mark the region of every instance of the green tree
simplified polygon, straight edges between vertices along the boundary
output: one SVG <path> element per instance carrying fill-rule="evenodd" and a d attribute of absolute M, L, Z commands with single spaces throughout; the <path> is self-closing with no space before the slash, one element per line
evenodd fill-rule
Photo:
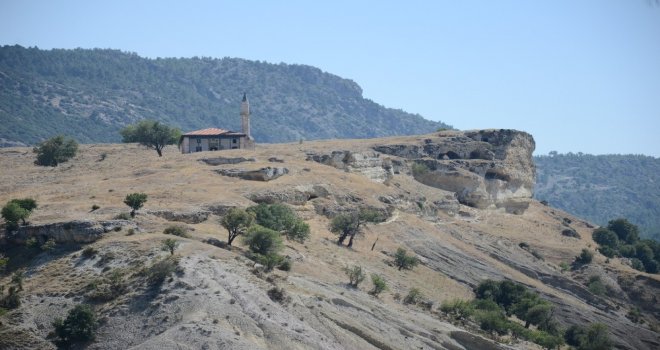
<path fill-rule="evenodd" d="M 420 302 L 424 297 L 424 296 L 420 289 L 414 287 L 409 290 L 408 294 L 404 297 L 403 302 L 406 304 L 416 304 Z"/>
<path fill-rule="evenodd" d="M 83 304 L 79 304 L 68 312 L 66 319 L 56 319 L 53 324 L 55 328 L 55 333 L 58 338 L 58 342 L 63 345 L 69 345 L 76 342 L 87 341 L 92 340 L 98 325 L 95 312 L 93 310 L 89 305 Z"/>
<path fill-rule="evenodd" d="M 373 286 L 373 288 L 370 292 L 372 295 L 377 296 L 388 288 L 387 285 L 386 281 L 384 278 L 377 274 L 371 274 L 371 278 Z"/>
<path fill-rule="evenodd" d="M 253 225 L 248 230 L 243 239 L 245 244 L 247 244 L 252 252 L 263 255 L 276 254 L 283 248 L 283 244 L 281 236 L 279 232 L 270 229 L 259 225 Z"/>
<path fill-rule="evenodd" d="M 407 255 L 406 249 L 399 247 L 395 254 L 394 262 L 398 269 L 398 270 L 405 269 L 412 269 L 418 264 L 419 260 L 415 256 L 411 256 Z"/>
<path fill-rule="evenodd" d="M 162 150 L 168 145 L 177 143 L 181 136 L 181 132 L 179 129 L 170 127 L 157 121 L 151 120 L 142 120 L 135 124 L 127 126 L 120 131 L 124 143 L 131 143 L 136 142 L 148 148 L 155 149 L 160 158 L 162 156 Z"/>
<path fill-rule="evenodd" d="M 359 210 L 348 213 L 343 213 L 336 216 L 331 220 L 330 227 L 330 231 L 339 235 L 337 244 L 342 245 L 346 238 L 350 238 L 347 247 L 352 247 L 355 236 L 361 233 L 362 226 L 366 223 L 382 222 L 381 214 L 374 210 L 365 208 Z"/>
<path fill-rule="evenodd" d="M 132 209 L 130 213 L 131 217 L 135 217 L 136 211 L 137 210 L 141 208 L 147 200 L 147 194 L 143 193 L 133 193 L 127 195 L 124 200 L 124 203 Z"/>
<path fill-rule="evenodd" d="M 174 250 L 178 247 L 179 243 L 178 241 L 174 239 L 169 238 L 162 241 L 161 249 L 164 251 L 169 251 L 171 255 L 174 255 Z"/>
<path fill-rule="evenodd" d="M 353 287 L 357 288 L 359 284 L 360 283 L 366 278 L 365 274 L 361 266 L 355 265 L 350 267 L 346 266 L 343 269 L 345 273 L 349 278 L 349 284 Z"/>
<path fill-rule="evenodd" d="M 261 204 L 246 209 L 255 214 L 256 223 L 260 225 L 279 232 L 284 235 L 288 239 L 303 243 L 309 237 L 310 233 L 309 225 L 299 218 L 291 208 L 283 204 Z"/>
<path fill-rule="evenodd" d="M 592 237 L 595 242 L 602 246 L 606 246 L 612 248 L 616 248 L 620 242 L 616 233 L 606 228 L 602 227 L 601 228 L 595 229 L 592 234 Z"/>
<path fill-rule="evenodd" d="M 231 208 L 220 221 L 221 225 L 228 231 L 228 238 L 227 243 L 230 247 L 236 237 L 243 234 L 247 231 L 249 227 L 253 225 L 255 218 L 254 214 L 240 208 Z"/>
<path fill-rule="evenodd" d="M 629 244 L 633 244 L 639 240 L 639 230 L 637 226 L 631 223 L 627 220 L 623 218 L 613 220 L 609 221 L 607 228 L 615 233 L 621 241 L 625 242 Z"/>
<path fill-rule="evenodd" d="M 593 253 L 587 249 L 583 248 L 579 256 L 576 257 L 575 261 L 579 264 L 588 264 L 592 262 L 593 258 Z"/>
<path fill-rule="evenodd" d="M 78 143 L 71 138 L 68 138 L 62 135 L 58 135 L 42 142 L 33 148 L 33 153 L 37 153 L 37 158 L 35 162 L 36 165 L 46 166 L 50 166 L 54 167 L 61 163 L 65 162 L 72 158 L 76 155 L 78 148 Z"/>
<path fill-rule="evenodd" d="M 26 218 L 30 215 L 30 211 L 27 210 L 21 207 L 17 203 L 10 201 L 2 208 L 1 213 L 3 218 L 7 224 L 7 230 L 13 230 L 18 228 L 18 222 L 22 220 L 24 223 Z"/>

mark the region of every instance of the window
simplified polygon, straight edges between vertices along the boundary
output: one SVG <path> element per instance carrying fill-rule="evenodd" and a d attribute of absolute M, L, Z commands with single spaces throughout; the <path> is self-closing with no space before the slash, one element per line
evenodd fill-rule
<path fill-rule="evenodd" d="M 232 143 L 235 144 L 237 143 L 237 139 L 235 137 L 233 140 L 232 138 Z"/>
<path fill-rule="evenodd" d="M 201 144 L 201 139 L 198 138 L 197 140 L 197 144 Z"/>

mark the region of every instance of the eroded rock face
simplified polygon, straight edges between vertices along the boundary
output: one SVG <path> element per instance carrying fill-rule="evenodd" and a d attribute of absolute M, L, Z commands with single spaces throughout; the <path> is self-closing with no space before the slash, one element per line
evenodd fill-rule
<path fill-rule="evenodd" d="M 298 186 L 275 189 L 271 189 L 250 193 L 247 198 L 257 203 L 271 204 L 278 203 L 285 203 L 293 205 L 304 205 L 307 201 L 318 198 L 324 198 L 329 196 L 329 191 L 324 185 L 299 185 Z"/>
<path fill-rule="evenodd" d="M 244 162 L 254 162 L 255 160 L 254 158 L 234 157 L 215 157 L 211 158 L 205 158 L 198 160 L 212 166 L 214 166 L 228 164 L 236 164 Z"/>
<path fill-rule="evenodd" d="M 532 197 L 535 178 L 535 167 L 531 156 L 535 146 L 532 136 L 524 132 L 503 129 L 460 132 L 452 132 L 445 135 L 441 134 L 436 138 L 423 140 L 423 143 L 412 143 L 374 146 L 375 151 L 407 159 L 413 169 L 412 174 L 416 180 L 426 185 L 449 191 L 455 192 L 460 203 L 477 208 L 504 208 L 507 212 L 520 214 L 527 208 Z"/>
<path fill-rule="evenodd" d="M 288 173 L 288 169 L 281 167 L 267 167 L 255 170 L 235 169 L 220 169 L 215 171 L 222 175 L 232 177 L 237 177 L 245 180 L 258 181 L 270 181 L 278 178 Z"/>
<path fill-rule="evenodd" d="M 381 158 L 379 153 L 373 152 L 334 151 L 330 154 L 322 154 L 310 153 L 306 156 L 308 161 L 313 161 L 350 172 L 359 173 L 374 181 L 382 183 L 391 178 L 394 173 L 394 167 L 390 159 L 386 157 Z"/>
<path fill-rule="evenodd" d="M 170 221 L 184 222 L 190 224 L 195 224 L 200 223 L 206 221 L 211 211 L 203 210 L 195 210 L 183 212 L 179 212 L 168 210 L 155 210 L 153 211 L 149 211 L 150 214 L 163 218 Z"/>
<path fill-rule="evenodd" d="M 90 243 L 99 239 L 106 233 L 126 227 L 133 228 L 137 226 L 132 222 L 125 220 L 93 221 L 77 221 L 62 222 L 40 225 L 34 225 L 22 226 L 17 230 L 11 233 L 6 236 L 7 241 L 16 244 L 24 244 L 29 238 L 35 238 L 41 243 L 53 238 L 57 244 L 82 243 Z"/>

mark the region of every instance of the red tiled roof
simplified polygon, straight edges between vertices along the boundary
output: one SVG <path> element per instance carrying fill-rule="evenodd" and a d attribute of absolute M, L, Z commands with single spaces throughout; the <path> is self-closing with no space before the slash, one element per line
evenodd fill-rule
<path fill-rule="evenodd" d="M 228 133 L 234 133 L 228 130 L 216 128 L 208 128 L 206 129 L 198 130 L 189 132 L 184 134 L 183 136 L 204 135 L 210 136 L 215 135 L 220 135 Z"/>

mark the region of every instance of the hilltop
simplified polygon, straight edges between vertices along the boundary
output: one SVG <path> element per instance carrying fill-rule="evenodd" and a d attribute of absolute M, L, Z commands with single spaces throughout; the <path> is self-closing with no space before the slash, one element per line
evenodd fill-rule
<path fill-rule="evenodd" d="M 354 82 L 306 65 L 274 64 L 237 58 L 144 58 L 132 53 L 106 49 L 43 50 L 18 46 L 2 46 L 0 53 L 0 143 L 7 145 L 33 144 L 57 134 L 66 134 L 84 143 L 120 142 L 119 129 L 140 119 L 156 119 L 187 131 L 213 127 L 240 130 L 238 108 L 243 92 L 247 92 L 251 102 L 253 134 L 258 142 L 288 142 L 302 139 L 363 138 L 424 133 L 450 127 L 444 123 L 430 121 L 419 115 L 385 107 L 363 97 L 361 88 Z"/>
<path fill-rule="evenodd" d="M 0 340 L 17 348 L 52 348 L 51 323 L 79 303 L 90 302 L 89 292 L 116 269 L 124 271 L 128 289 L 112 300 L 91 302 L 102 322 L 94 340 L 86 349 L 142 348 L 283 349 L 540 349 L 538 345 L 506 336 L 499 337 L 481 331 L 469 322 L 456 322 L 439 310 L 439 304 L 456 298 L 472 299 L 474 287 L 485 279 L 512 280 L 531 288 L 554 305 L 557 321 L 563 326 L 603 322 L 618 349 L 655 349 L 660 345 L 657 331 L 660 277 L 633 270 L 622 258 L 607 259 L 597 253 L 591 235 L 594 225 L 580 218 L 532 199 L 535 171 L 532 156 L 534 141 L 529 134 L 512 130 L 482 130 L 360 140 L 333 140 L 257 146 L 255 150 L 235 150 L 181 154 L 169 146 L 160 159 L 155 152 L 130 144 L 82 145 L 77 157 L 57 167 L 36 167 L 30 148 L 0 148 L 0 163 L 4 180 L 0 186 L 0 204 L 14 198 L 33 197 L 40 205 L 29 218 L 31 224 L 4 238 L 3 246 L 23 247 L 31 236 L 41 244 L 52 238 L 56 243 L 54 250 L 34 253 L 29 259 L 11 255 L 9 269 L 26 268 L 22 306 L 0 317 Z M 284 254 L 294 262 L 291 271 L 264 272 L 247 255 L 248 248 L 237 239 L 233 250 L 222 248 L 228 232 L 217 222 L 233 207 L 245 208 L 260 203 L 285 203 L 311 226 L 311 236 L 306 242 L 285 241 Z M 175 224 L 188 227 L 189 237 L 178 237 L 179 270 L 157 288 L 147 287 L 143 269 L 170 254 L 159 249 L 165 227 Z M 386 216 L 380 223 L 367 224 L 352 249 L 336 245 L 337 237 L 328 228 L 332 216 L 358 208 L 368 208 Z M 350 287 L 342 268 L 355 265 L 386 278 L 390 289 L 376 298 L 367 292 L 372 287 L 368 279 L 357 288 Z M 133 220 L 114 219 L 129 209 L 122 202 L 127 193 L 144 192 L 150 197 Z M 420 259 L 420 265 L 411 270 L 398 270 L 391 262 L 399 246 Z M 594 253 L 593 263 L 565 269 L 584 248 Z M 425 301 L 417 306 L 401 301 L 413 287 L 420 289 Z M 606 294 L 592 292 L 588 286 L 591 276 L 598 276 L 608 289 Z M 627 315 L 637 307 L 645 323 L 634 322 Z M 275 286 L 284 290 L 284 298 L 272 297 Z M 0 283 L 8 284 L 10 277 L 5 274 Z"/>

